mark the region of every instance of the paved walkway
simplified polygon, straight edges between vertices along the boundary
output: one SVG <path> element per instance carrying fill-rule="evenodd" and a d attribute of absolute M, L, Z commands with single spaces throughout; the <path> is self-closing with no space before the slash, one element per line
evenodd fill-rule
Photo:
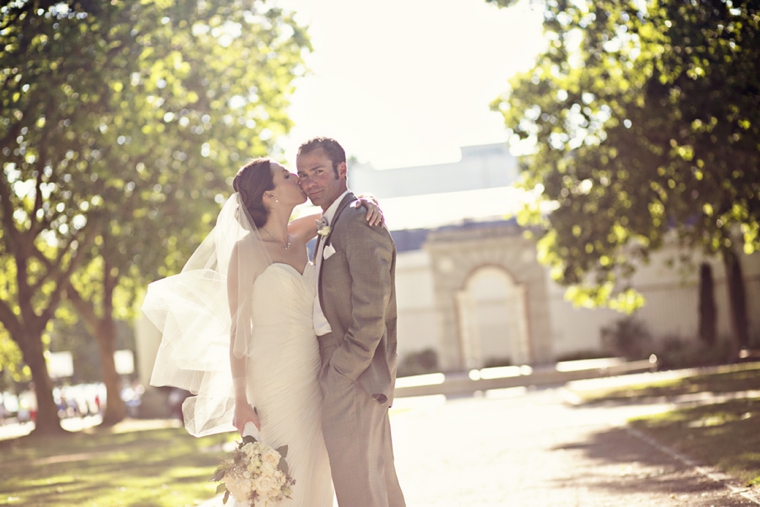
<path fill-rule="evenodd" d="M 391 414 L 398 473 L 409 507 L 499 506 L 520 507 L 684 506 L 693 507 L 760 505 L 760 499 L 730 479 L 698 468 L 644 436 L 626 428 L 625 421 L 633 416 L 659 412 L 672 407 L 665 403 L 595 407 L 576 407 L 564 402 L 561 389 L 550 389 L 533 392 L 520 388 L 488 392 L 489 397 L 448 399 L 441 396 L 413 399 L 399 399 Z M 218 497 L 206 503 L 202 507 L 222 506 Z"/>
<path fill-rule="evenodd" d="M 666 400 L 654 398 L 638 404 L 607 404 L 574 406 L 568 392 L 559 388 L 530 391 L 523 387 L 486 391 L 485 396 L 448 399 L 442 395 L 398 399 L 391 413 L 398 473 L 410 507 L 500 506 L 519 507 L 602 507 L 673 506 L 706 507 L 760 506 L 760 490 L 747 490 L 734 480 L 713 470 L 706 469 L 626 426 L 627 418 L 673 409 L 674 405 L 685 406 L 715 402 L 723 399 L 706 393 L 697 393 Z M 0 439 L 18 436 L 31 430 L 32 424 L 0 426 Z M 98 418 L 64 421 L 66 425 L 88 426 L 99 422 Z M 202 502 L 202 507 L 222 507 L 221 497 Z M 730 397 L 760 397 L 756 390 L 739 393 L 730 393 Z M 180 424 L 176 421 L 130 421 L 131 424 Z"/>

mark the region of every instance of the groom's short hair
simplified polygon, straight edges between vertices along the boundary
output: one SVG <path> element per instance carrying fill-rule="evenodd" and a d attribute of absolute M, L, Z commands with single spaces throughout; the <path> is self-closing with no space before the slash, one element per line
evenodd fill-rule
<path fill-rule="evenodd" d="M 345 152 L 341 145 L 334 139 L 326 137 L 315 137 L 301 144 L 298 149 L 297 153 L 297 157 L 311 152 L 318 149 L 322 149 L 328 158 L 331 160 L 333 168 L 337 178 L 338 174 L 338 164 L 346 162 Z"/>

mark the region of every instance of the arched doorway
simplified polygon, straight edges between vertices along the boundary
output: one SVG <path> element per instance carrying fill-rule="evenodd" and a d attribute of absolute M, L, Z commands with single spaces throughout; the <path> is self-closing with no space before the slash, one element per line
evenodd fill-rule
<path fill-rule="evenodd" d="M 491 364 L 527 364 L 530 360 L 525 287 L 515 283 L 514 279 L 504 269 L 494 266 L 484 266 L 474 271 L 466 281 L 464 289 L 459 291 L 456 296 L 457 301 L 460 347 L 464 367 L 469 368 L 479 368 Z"/>

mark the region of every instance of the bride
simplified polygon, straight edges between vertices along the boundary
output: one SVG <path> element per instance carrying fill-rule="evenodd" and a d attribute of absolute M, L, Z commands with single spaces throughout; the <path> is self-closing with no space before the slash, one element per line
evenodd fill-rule
<path fill-rule="evenodd" d="M 294 207 L 307 201 L 295 174 L 269 159 L 256 159 L 239 170 L 232 184 L 235 191 L 220 212 L 214 229 L 190 258 L 180 274 L 150 284 L 143 307 L 146 316 L 163 332 L 150 384 L 176 386 L 196 394 L 183 403 L 184 424 L 190 434 L 201 436 L 244 428 L 250 421 L 260 430 L 261 440 L 275 448 L 288 444 L 289 473 L 296 481 L 291 499 L 283 502 L 282 507 L 329 507 L 334 504 L 329 462 L 321 431 L 321 394 L 318 378 L 321 363 L 312 321 L 312 307 L 316 291 L 315 268 L 308 260 L 306 244 L 317 234 L 316 215 L 289 221 Z M 368 209 L 367 219 L 373 226 L 382 222 L 382 216 L 375 204 L 360 199 L 359 203 Z"/>

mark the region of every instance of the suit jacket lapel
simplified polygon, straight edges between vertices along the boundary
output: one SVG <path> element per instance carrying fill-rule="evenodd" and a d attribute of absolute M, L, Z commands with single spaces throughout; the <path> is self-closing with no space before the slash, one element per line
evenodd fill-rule
<path fill-rule="evenodd" d="M 339 205 L 329 225 L 330 231 L 324 238 L 327 244 L 329 244 L 329 239 L 334 231 L 334 226 L 343 210 L 352 202 L 357 199 L 353 193 L 349 192 L 343 199 Z"/>
<path fill-rule="evenodd" d="M 349 192 L 343 199 L 339 205 L 333 218 L 329 225 L 330 229 L 329 233 L 325 236 L 320 236 L 317 242 L 315 252 L 319 253 L 319 246 L 321 241 L 325 241 L 325 245 L 329 244 L 329 239 L 334 231 L 335 230 L 334 226 L 338 219 L 341 213 L 350 203 L 357 199 L 353 193 Z M 324 308 L 322 286 L 322 282 L 321 284 L 323 270 L 322 261 L 325 259 L 320 259 L 320 269 L 318 275 L 318 284 L 317 282 L 319 300 L 324 314 Z"/>

